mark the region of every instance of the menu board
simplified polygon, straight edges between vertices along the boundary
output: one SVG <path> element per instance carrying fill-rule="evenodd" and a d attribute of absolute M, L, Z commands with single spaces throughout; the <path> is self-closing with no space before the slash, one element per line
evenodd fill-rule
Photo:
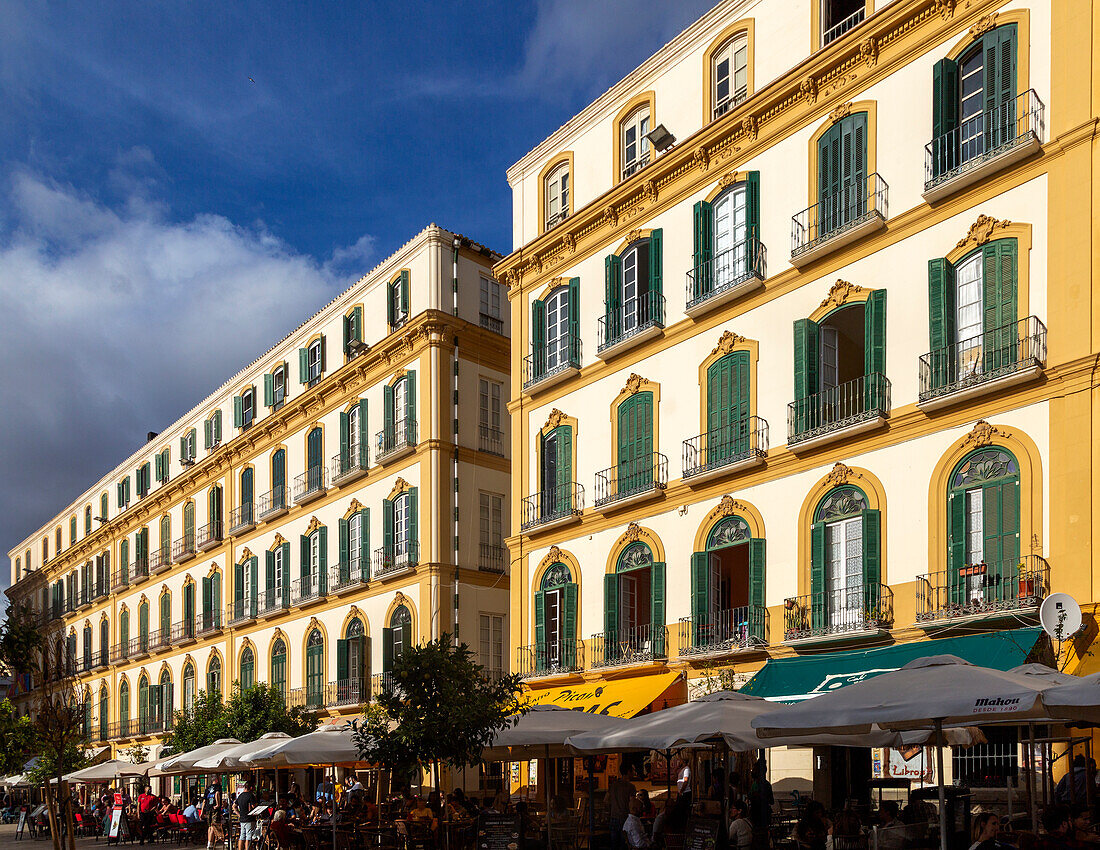
<path fill-rule="evenodd" d="M 16 831 L 16 840 L 22 839 L 26 824 L 26 820 L 27 814 L 26 809 L 21 809 L 19 813 Z"/>
<path fill-rule="evenodd" d="M 713 819 L 693 818 L 688 821 L 684 839 L 685 850 L 712 850 L 716 847 L 720 824 L 719 820 Z"/>
<path fill-rule="evenodd" d="M 479 850 L 520 850 L 522 843 L 522 839 L 519 815 L 508 815 L 489 812 L 480 815 L 478 821 L 477 845 Z"/>

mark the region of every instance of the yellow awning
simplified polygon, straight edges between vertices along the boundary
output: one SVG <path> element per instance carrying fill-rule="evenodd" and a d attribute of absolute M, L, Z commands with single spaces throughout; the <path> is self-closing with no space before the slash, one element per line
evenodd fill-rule
<path fill-rule="evenodd" d="M 623 718 L 631 718 L 657 699 L 681 677 L 677 671 L 655 675 L 635 677 L 616 681 L 591 683 L 529 692 L 527 696 L 530 703 L 540 705 L 551 705 L 598 714 Z M 683 701 L 683 695 L 672 704 Z"/>

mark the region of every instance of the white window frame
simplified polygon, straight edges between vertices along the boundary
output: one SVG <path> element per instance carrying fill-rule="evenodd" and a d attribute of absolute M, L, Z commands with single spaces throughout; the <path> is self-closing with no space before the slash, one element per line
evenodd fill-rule
<path fill-rule="evenodd" d="M 722 46 L 713 56 L 711 72 L 712 84 L 711 96 L 712 110 L 712 118 L 716 119 L 745 100 L 748 94 L 748 36 L 745 31 L 735 35 Z M 726 87 L 725 97 L 720 94 L 724 83 Z M 726 62 L 726 69 L 723 75 L 722 64 Z"/>
<path fill-rule="evenodd" d="M 347 417 L 347 439 L 348 451 L 347 464 L 349 468 L 358 466 L 360 442 L 360 420 L 361 412 L 359 404 L 356 403 L 349 409 Z"/>
<path fill-rule="evenodd" d="M 246 428 L 251 426 L 256 419 L 255 412 L 255 392 L 253 388 L 248 388 L 242 394 L 242 427 Z"/>
<path fill-rule="evenodd" d="M 980 374 L 983 367 L 982 346 L 984 273 L 982 252 L 978 251 L 955 268 L 955 301 L 956 307 L 955 326 L 956 360 L 959 379 Z"/>
<path fill-rule="evenodd" d="M 349 571 L 353 571 L 361 568 L 362 524 L 362 519 L 360 514 L 356 512 L 348 519 L 348 549 Z"/>
<path fill-rule="evenodd" d="M 569 337 L 570 289 L 566 286 L 561 286 L 550 293 L 545 300 L 546 324 L 546 367 L 549 372 L 568 362 L 570 342 Z"/>
<path fill-rule="evenodd" d="M 650 131 L 651 112 L 649 105 L 643 105 L 622 121 L 620 129 L 620 140 L 622 159 L 622 178 L 626 179 L 647 165 L 651 159 L 650 143 L 645 137 Z M 630 152 L 633 145 L 634 152 L 632 157 Z"/>
<path fill-rule="evenodd" d="M 286 388 L 287 384 L 286 379 L 286 370 L 284 366 L 280 365 L 272 372 L 272 387 L 273 409 L 280 407 L 286 400 Z"/>
<path fill-rule="evenodd" d="M 402 309 L 401 299 L 401 279 L 399 276 L 389 287 L 388 297 L 391 303 L 391 310 L 393 318 L 393 328 L 400 327 L 407 319 L 407 311 Z"/>
<path fill-rule="evenodd" d="M 397 496 L 393 504 L 394 511 L 393 546 L 394 565 L 402 565 L 407 563 L 410 554 L 409 550 L 410 514 L 410 495 L 406 492 Z"/>
<path fill-rule="evenodd" d="M 488 614 L 480 614 L 480 630 L 479 634 L 480 662 L 486 670 L 497 672 L 503 671 L 504 646 L 503 627 L 504 615 Z"/>
<path fill-rule="evenodd" d="M 319 576 L 320 562 L 320 537 L 319 530 L 313 532 L 309 538 L 309 576 L 311 583 Z"/>
<path fill-rule="evenodd" d="M 481 544 L 499 548 L 503 547 L 503 505 L 504 497 L 498 494 L 481 491 L 479 495 L 479 535 Z"/>
<path fill-rule="evenodd" d="M 274 587 L 273 589 L 277 596 L 281 596 L 284 578 L 283 547 L 280 545 L 273 550 L 273 565 Z M 269 600 L 269 604 L 273 604 L 275 600 Z"/>
<path fill-rule="evenodd" d="M 568 162 L 563 162 L 558 165 L 546 176 L 544 189 L 545 201 L 544 217 L 546 230 L 550 229 L 568 217 L 570 213 L 569 200 L 570 189 L 569 185 L 571 176 Z"/>
<path fill-rule="evenodd" d="M 482 274 L 480 278 L 480 300 L 479 305 L 480 313 L 494 319 L 501 319 L 501 287 L 498 282 Z"/>
<path fill-rule="evenodd" d="M 396 381 L 393 387 L 393 416 L 395 445 L 403 445 L 406 441 L 407 430 L 408 425 L 406 412 L 408 408 L 408 380 L 403 377 Z"/>
<path fill-rule="evenodd" d="M 864 597 L 863 566 L 866 555 L 863 538 L 861 516 L 855 516 L 828 523 L 825 529 L 825 577 L 826 593 L 834 596 L 827 612 L 830 628 L 839 629 L 848 628 L 856 624 L 863 617 L 862 602 Z M 858 540 L 859 553 L 855 555 L 850 553 L 851 544 Z"/>
<path fill-rule="evenodd" d="M 499 382 L 484 378 L 480 378 L 479 383 L 479 425 L 497 431 L 501 431 L 501 408 L 502 386 Z"/>
<path fill-rule="evenodd" d="M 720 195 L 712 205 L 713 232 L 712 239 L 714 263 L 713 274 L 713 286 L 716 291 L 733 282 L 744 278 L 747 272 L 747 186 L 742 182 L 731 187 Z"/>
<path fill-rule="evenodd" d="M 321 339 L 316 339 L 307 346 L 307 367 L 308 383 L 312 384 L 321 378 Z"/>

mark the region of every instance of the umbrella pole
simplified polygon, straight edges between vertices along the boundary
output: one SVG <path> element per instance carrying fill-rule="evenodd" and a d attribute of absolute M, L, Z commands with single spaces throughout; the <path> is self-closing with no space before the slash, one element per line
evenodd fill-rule
<path fill-rule="evenodd" d="M 937 775 L 937 785 L 939 812 L 940 838 L 940 850 L 947 850 L 947 837 L 946 833 L 947 823 L 945 801 L 943 754 L 943 726 L 942 719 L 936 719 L 934 724 L 936 743 Z"/>
<path fill-rule="evenodd" d="M 334 762 L 332 765 L 332 779 L 333 789 L 332 798 L 333 796 L 332 805 L 333 809 L 332 818 L 332 846 L 333 850 L 336 850 L 336 812 L 336 798 L 335 793 L 336 781 L 336 766 Z M 945 850 L 945 848 L 941 848 L 941 850 Z"/>
<path fill-rule="evenodd" d="M 546 808 L 545 813 L 546 837 L 546 844 L 547 850 L 552 850 L 549 812 L 550 814 L 550 767 L 549 744 L 545 745 L 546 762 L 543 778 Z"/>
<path fill-rule="evenodd" d="M 671 795 L 671 749 L 667 749 L 665 752 L 666 762 L 666 798 L 665 800 L 666 804 Z"/>
<path fill-rule="evenodd" d="M 594 757 L 588 756 L 585 760 L 588 778 L 589 808 L 589 839 L 588 850 L 595 850 L 594 840 L 595 836 L 595 818 L 594 803 L 595 799 L 594 788 Z"/>

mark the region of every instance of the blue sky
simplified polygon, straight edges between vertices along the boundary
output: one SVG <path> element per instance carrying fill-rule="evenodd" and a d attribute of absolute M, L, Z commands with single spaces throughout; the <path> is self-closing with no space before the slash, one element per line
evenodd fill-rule
<path fill-rule="evenodd" d="M 430 221 L 457 230 L 505 254 L 511 249 L 510 204 L 505 169 L 710 6 L 705 0 L 534 0 L 530 2 L 156 2 L 52 3 L 0 0 L 0 271 L 0 399 L 0 538 L 6 551 L 142 442 L 146 431 L 159 430 Z"/>

